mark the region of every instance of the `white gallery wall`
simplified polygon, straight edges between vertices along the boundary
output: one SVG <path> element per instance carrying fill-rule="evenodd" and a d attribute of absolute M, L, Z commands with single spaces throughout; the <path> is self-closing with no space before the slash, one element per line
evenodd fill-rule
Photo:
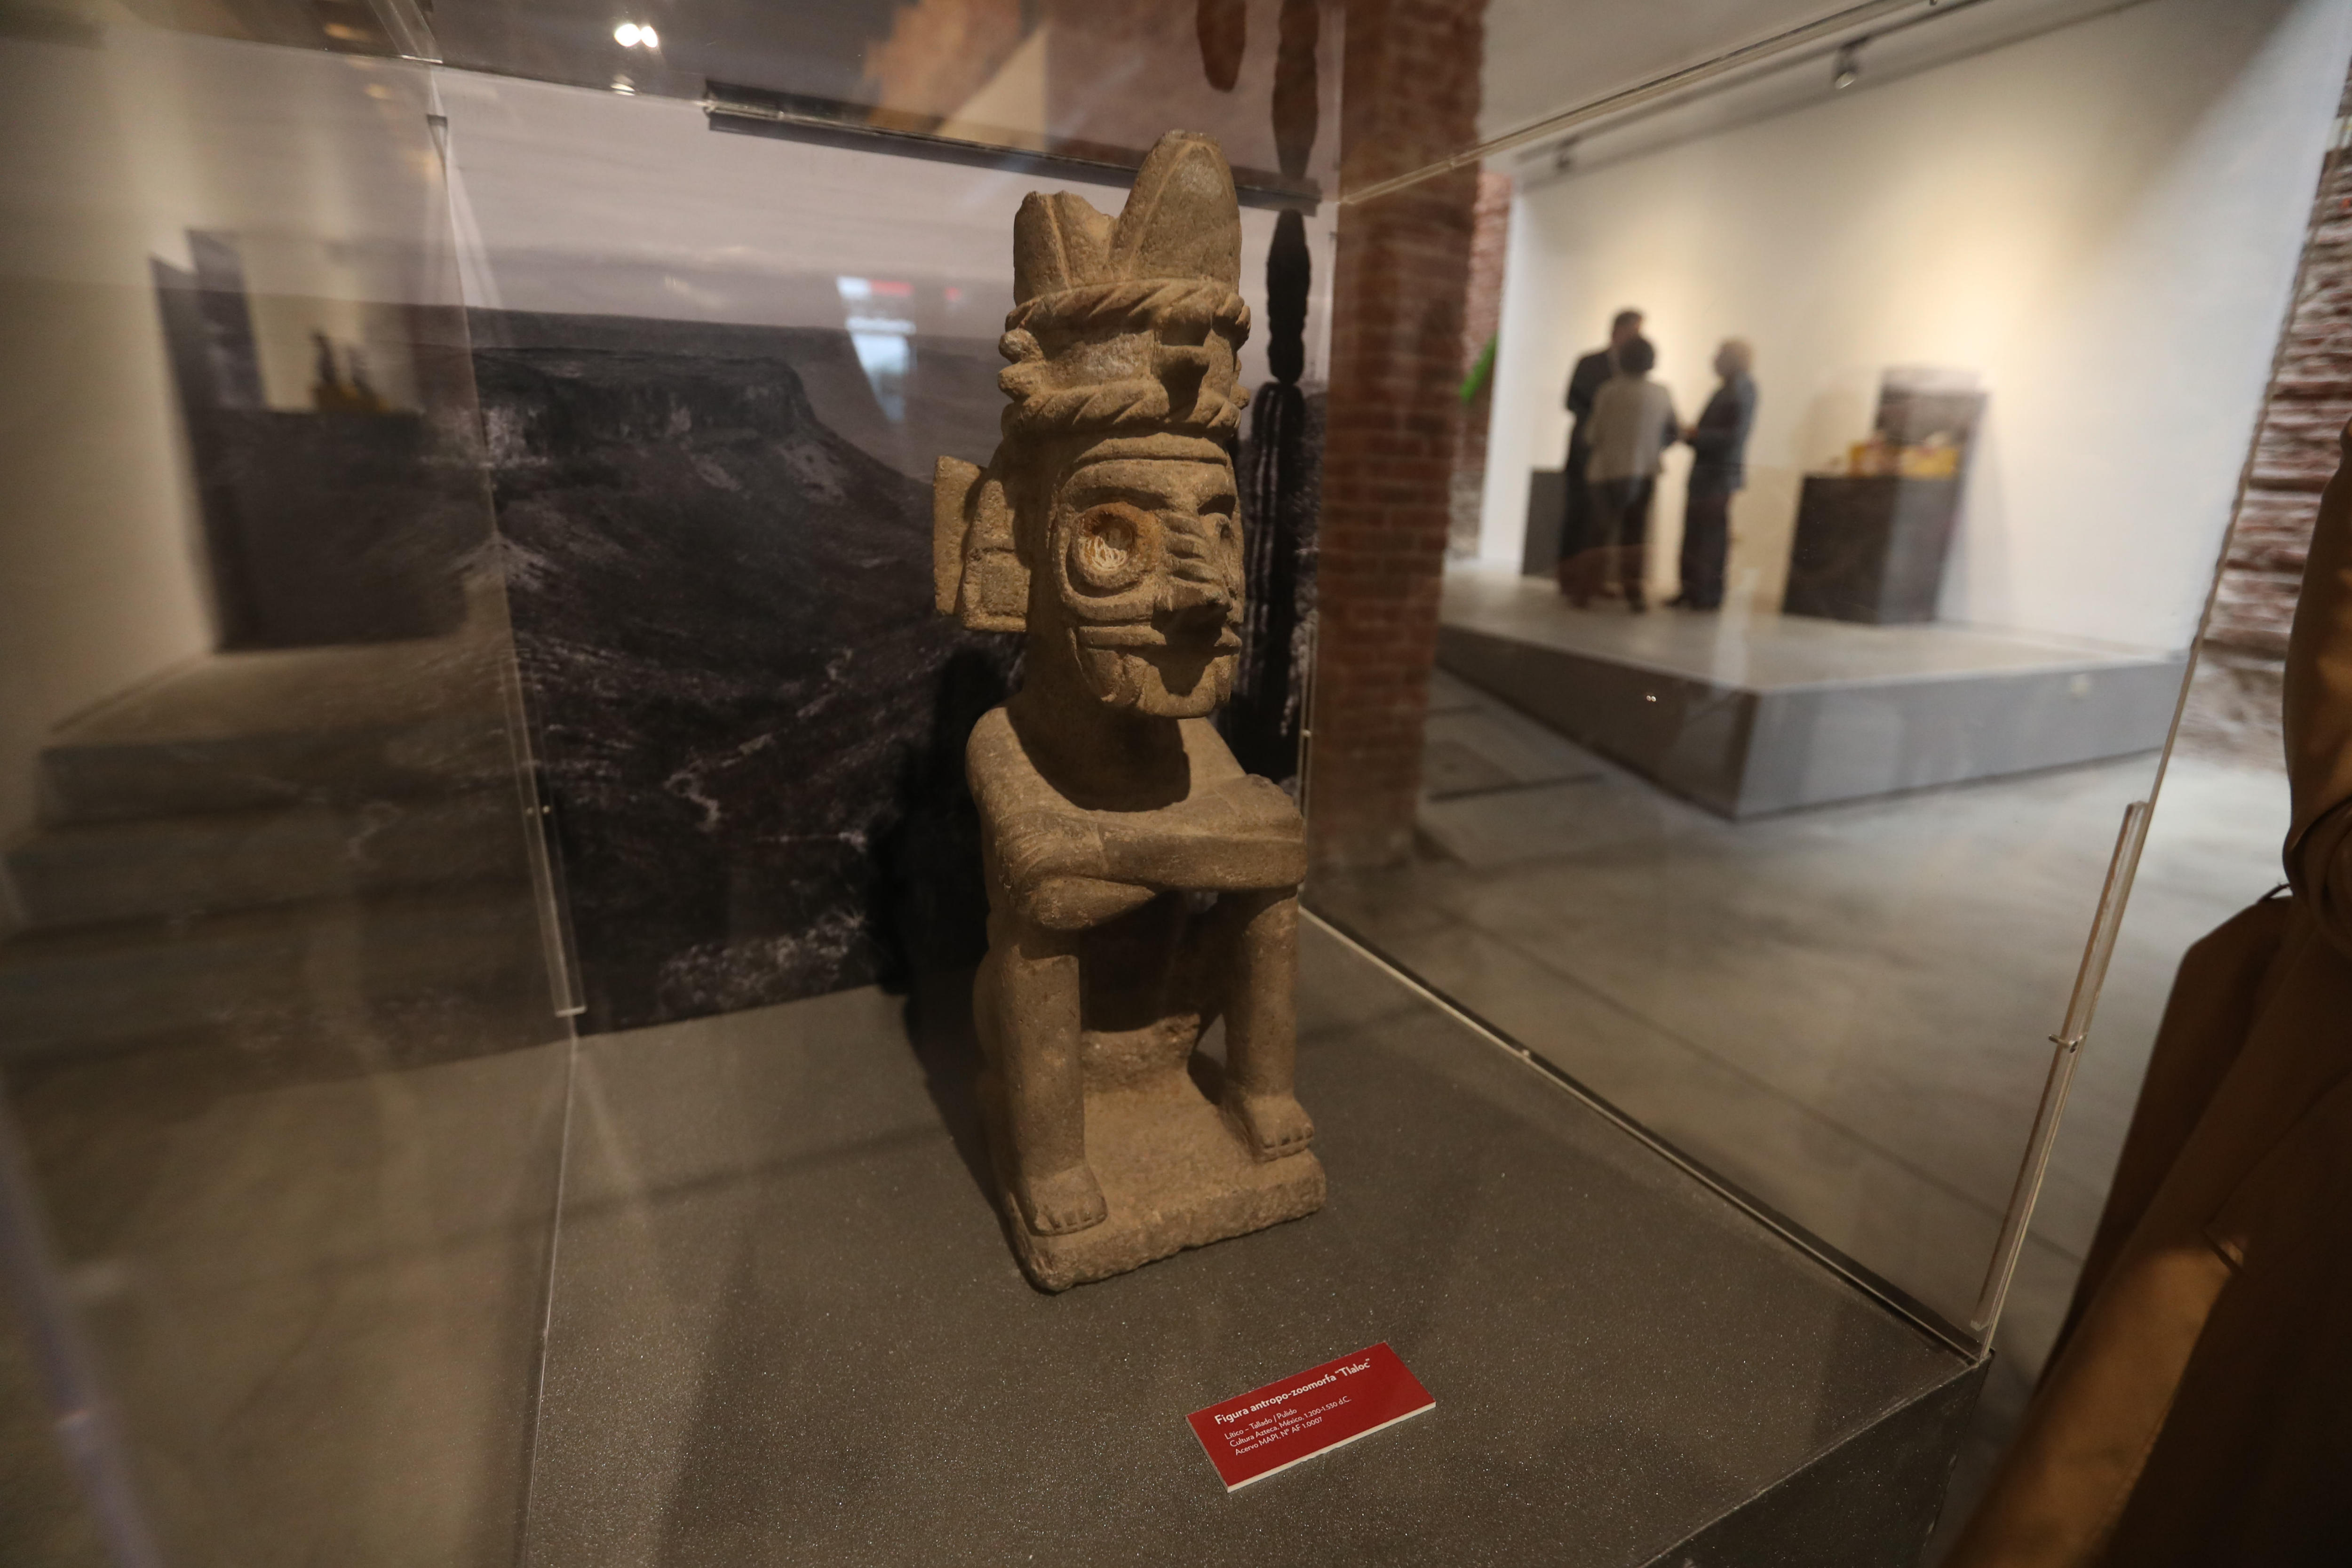
<path fill-rule="evenodd" d="M 1714 384 L 1707 362 L 1725 335 L 1752 340 L 1760 395 L 1748 489 L 1734 506 L 1733 592 L 1759 610 L 1778 606 L 1802 474 L 1829 468 L 1868 431 L 1883 371 L 1919 363 L 1974 372 L 1990 395 L 1940 609 L 1948 620 L 2174 649 L 2192 637 L 2257 412 L 2352 47 L 2352 0 L 2145 0 L 2139 4 L 1902 79 L 1861 82 L 1807 108 L 1525 188 L 1514 205 L 1479 555 L 1496 563 L 1519 561 L 1531 468 L 1558 468 L 1565 447 L 1564 381 L 1576 355 L 1600 343 L 1615 309 L 1643 307 L 1679 412 L 1694 418 Z M 1653 579 L 1670 588 L 1687 452 L 1671 461 L 1653 528 Z"/>

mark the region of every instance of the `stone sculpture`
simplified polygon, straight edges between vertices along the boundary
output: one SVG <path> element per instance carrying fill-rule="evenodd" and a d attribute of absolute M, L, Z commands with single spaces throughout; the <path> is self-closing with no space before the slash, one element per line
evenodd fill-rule
<path fill-rule="evenodd" d="M 1316 1211 L 1326 1184 L 1294 1086 L 1297 893 L 1305 868 L 1302 818 L 1281 788 L 1243 772 L 1210 720 L 1233 689 L 1244 562 L 1229 441 L 1244 401 L 1236 364 L 1249 314 L 1238 293 L 1240 224 L 1231 171 L 1209 137 L 1171 132 L 1154 147 L 1116 222 L 1070 193 L 1028 195 L 1015 218 L 1015 306 L 1006 320 L 1003 437 L 987 469 L 941 458 L 935 485 L 936 607 L 972 628 L 1025 633 L 1023 686 L 974 728 L 966 770 L 979 808 L 992 917 L 973 1002 L 985 1059 L 980 1089 L 1006 1217 L 1024 1268 L 1039 1287 L 1054 1291 Z M 1221 1079 L 1195 1050 L 1205 1027 L 1222 1016 L 1228 1054 Z"/>

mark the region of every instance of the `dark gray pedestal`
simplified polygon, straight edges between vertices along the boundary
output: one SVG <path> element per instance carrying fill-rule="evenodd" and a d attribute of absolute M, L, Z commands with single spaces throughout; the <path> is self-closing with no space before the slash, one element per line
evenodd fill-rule
<path fill-rule="evenodd" d="M 426 420 L 416 414 L 331 415 L 266 409 L 196 409 L 189 413 L 189 439 L 223 624 L 223 647 L 230 648 L 303 647 L 412 639 L 454 634 L 465 616 L 462 565 L 487 535 L 488 520 L 478 470 L 460 456 L 438 452 Z"/>
<path fill-rule="evenodd" d="M 1813 475 L 1803 481 L 1782 608 L 1785 613 L 1879 625 L 1926 623 L 1936 619 L 1941 580 L 1958 510 L 1959 480 Z"/>
<path fill-rule="evenodd" d="M 1566 479 L 1565 470 L 1535 469 L 1531 471 L 1521 571 L 1526 575 L 1549 579 L 1555 576 L 1559 559 L 1566 505 Z"/>
<path fill-rule="evenodd" d="M 910 1048 L 902 1003 L 870 990 L 582 1042 L 529 1535 L 531 1561 L 562 1564 L 1283 1563 L 1633 1565 L 1780 1562 L 1908 1567 L 1929 1530 L 1979 1371 L 1514 1057 L 1311 926 L 1302 976 L 1301 1092 L 1317 1121 L 1332 1196 L 1320 1215 L 1049 1298 L 1022 1281 L 990 1204 L 957 987 L 925 997 Z M 1435 1394 L 1434 1411 L 1228 1496 L 1182 1420 L 1192 1409 L 1384 1339 Z"/>

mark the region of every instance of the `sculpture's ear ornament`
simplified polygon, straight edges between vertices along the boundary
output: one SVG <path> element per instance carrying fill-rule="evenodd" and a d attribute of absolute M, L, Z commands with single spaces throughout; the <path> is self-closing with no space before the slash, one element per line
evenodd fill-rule
<path fill-rule="evenodd" d="M 957 615 L 967 628 L 979 631 L 1024 632 L 1029 592 L 1029 573 L 1014 545 L 1013 511 L 998 477 L 956 458 L 938 458 L 934 484 L 934 581 L 936 611 L 943 615 Z"/>

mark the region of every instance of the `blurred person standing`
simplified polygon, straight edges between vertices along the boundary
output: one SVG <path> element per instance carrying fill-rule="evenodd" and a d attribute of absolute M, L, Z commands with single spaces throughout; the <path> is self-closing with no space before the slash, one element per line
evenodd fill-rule
<path fill-rule="evenodd" d="M 1590 419 L 1591 452 L 1585 468 L 1591 516 L 1576 553 L 1561 563 L 1560 588 L 1580 609 L 1614 576 L 1633 613 L 1645 610 L 1646 533 L 1654 487 L 1664 448 L 1681 434 L 1667 389 L 1648 378 L 1657 361 L 1654 345 L 1638 337 L 1618 351 L 1619 372 L 1596 393 Z"/>
<path fill-rule="evenodd" d="M 1568 384 L 1564 404 L 1572 418 L 1563 476 L 1564 493 L 1559 558 L 1563 563 L 1579 552 L 1591 513 L 1590 498 L 1585 473 L 1591 455 L 1591 418 L 1597 393 L 1618 373 L 1620 351 L 1639 338 L 1644 317 L 1639 310 L 1622 309 L 1612 319 L 1608 344 L 1578 359 Z"/>
<path fill-rule="evenodd" d="M 1731 497 L 1744 487 L 1744 451 L 1753 424 L 1757 395 L 1752 377 L 1752 349 L 1746 340 L 1732 337 L 1722 342 L 1712 362 L 1720 382 L 1696 424 L 1680 433 L 1696 453 L 1689 477 L 1679 563 L 1679 592 L 1668 604 L 1702 611 L 1719 610 L 1724 596 L 1728 542 L 1728 511 Z"/>

